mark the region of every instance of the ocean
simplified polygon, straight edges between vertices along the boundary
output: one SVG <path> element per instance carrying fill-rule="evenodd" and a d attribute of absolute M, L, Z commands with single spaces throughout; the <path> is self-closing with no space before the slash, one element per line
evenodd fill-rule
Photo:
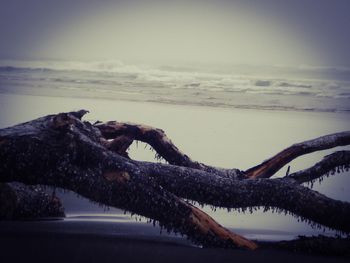
<path fill-rule="evenodd" d="M 97 61 L 91 62 L 57 61 L 4 61 L 0 62 L 0 93 L 21 94 L 49 96 L 120 100 L 162 103 L 184 105 L 194 105 L 216 107 L 250 109 L 280 110 L 331 112 L 350 112 L 350 68 L 332 68 L 304 66 L 292 67 L 279 65 L 271 66 L 223 65 L 217 66 L 192 64 L 184 66 L 170 65 L 137 65 L 124 63 L 120 61 Z"/>

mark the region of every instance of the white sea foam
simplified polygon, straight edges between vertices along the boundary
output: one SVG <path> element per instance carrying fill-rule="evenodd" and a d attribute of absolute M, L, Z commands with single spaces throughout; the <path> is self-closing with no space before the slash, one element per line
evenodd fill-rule
<path fill-rule="evenodd" d="M 324 111 L 350 111 L 350 79 L 345 81 L 342 74 L 340 79 L 328 78 L 329 74 L 322 77 L 319 72 L 326 73 L 327 68 L 314 68 L 306 67 L 292 68 L 288 70 L 284 67 L 261 67 L 260 74 L 258 67 L 239 66 L 222 68 L 195 66 L 188 67 L 133 65 L 116 60 L 106 61 L 78 62 L 72 61 L 0 61 L 0 92 L 23 93 L 24 89 L 26 94 L 49 95 L 89 97 L 149 101 L 155 101 L 186 104 L 252 108 L 275 108 L 277 104 L 279 108 L 304 110 L 309 109 Z M 317 72 L 316 75 L 306 75 L 308 71 Z M 304 70 L 301 74 L 297 75 L 294 70 Z M 344 73 L 348 69 L 340 68 L 339 72 Z M 330 71 L 334 73 L 335 69 L 331 67 Z"/>

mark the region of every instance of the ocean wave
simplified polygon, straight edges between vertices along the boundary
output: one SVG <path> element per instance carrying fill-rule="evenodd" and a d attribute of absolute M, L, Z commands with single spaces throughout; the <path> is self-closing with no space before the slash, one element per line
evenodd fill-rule
<path fill-rule="evenodd" d="M 31 87 L 36 86 L 45 87 L 58 90 L 70 90 L 96 93 L 96 97 L 103 93 L 105 98 L 110 93 L 112 97 L 123 96 L 137 96 L 134 94 L 152 96 L 162 96 L 169 95 L 165 101 L 169 101 L 171 95 L 180 102 L 184 98 L 190 103 L 200 103 L 196 100 L 208 100 L 216 105 L 227 105 L 237 97 L 248 98 L 257 102 L 261 101 L 261 106 L 275 108 L 274 102 L 278 96 L 278 101 L 283 101 L 279 107 L 288 106 L 289 100 L 302 99 L 307 103 L 308 100 L 317 100 L 320 105 L 314 108 L 323 108 L 323 100 L 328 98 L 332 105 L 337 104 L 338 100 L 350 100 L 350 81 L 306 78 L 297 78 L 293 75 L 289 76 L 276 76 L 232 72 L 211 72 L 198 70 L 194 67 L 187 68 L 164 66 L 129 65 L 119 61 L 72 62 L 42 61 L 29 62 L 13 61 L 0 61 L 0 90 L 8 90 L 12 87 L 25 86 Z"/>
<path fill-rule="evenodd" d="M 123 62 L 118 60 L 108 61 L 79 62 L 77 61 L 20 61 L 0 60 L 0 71 L 17 71 L 21 70 L 44 71 L 80 71 L 89 72 L 122 73 L 135 73 L 142 72 L 145 70 L 149 70 L 151 69 L 142 68 L 145 66 L 140 66 L 124 64 Z"/>
<path fill-rule="evenodd" d="M 211 74 L 194 72 L 170 72 L 153 69 L 141 70 L 132 66 L 114 72 L 114 74 L 105 74 L 105 69 L 110 70 L 122 65 L 121 63 L 111 65 L 105 64 L 97 66 L 102 72 L 90 71 L 79 71 L 79 75 L 72 71 L 65 71 L 43 68 L 21 68 L 10 66 L 0 66 L 0 75 L 8 81 L 14 80 L 19 81 L 43 81 L 56 83 L 80 85 L 85 85 L 109 86 L 117 88 L 123 86 L 131 88 L 136 87 L 142 87 L 145 89 L 158 89 L 199 90 L 211 92 L 239 92 L 253 94 L 270 94 L 307 96 L 314 95 L 318 97 L 348 98 L 350 83 L 341 83 L 333 81 L 328 82 L 316 80 L 298 80 L 258 78 L 252 76 Z M 90 72 L 94 72 L 91 76 Z M 96 67 L 91 67 L 95 70 Z M 17 72 L 22 74 L 16 74 Z"/>
<path fill-rule="evenodd" d="M 304 65 L 299 65 L 297 68 L 300 70 L 316 71 L 321 72 L 335 72 L 350 73 L 350 69 L 349 67 L 337 66 L 339 67 L 333 66 L 334 67 L 326 66 L 318 66 L 308 65 L 302 64 Z"/>
<path fill-rule="evenodd" d="M 299 83 L 293 83 L 285 82 L 281 82 L 277 84 L 281 87 L 289 87 L 304 88 L 312 88 L 312 85 L 303 84 Z"/>
<path fill-rule="evenodd" d="M 267 87 L 271 86 L 271 83 L 273 83 L 269 80 L 258 80 L 256 81 L 255 82 L 255 86 L 258 86 Z"/>
<path fill-rule="evenodd" d="M 30 69 L 53 70 L 61 70 L 68 71 L 72 70 L 79 71 L 109 72 L 124 73 L 131 72 L 135 73 L 140 72 L 146 72 L 155 74 L 165 72 L 169 74 L 173 73 L 178 74 L 191 73 L 195 72 L 200 73 L 206 73 L 210 75 L 218 73 L 221 75 L 247 75 L 265 73 L 265 74 L 278 76 L 283 72 L 289 72 L 289 74 L 294 74 L 295 72 L 322 73 L 326 75 L 329 73 L 346 73 L 350 76 L 350 68 L 346 67 L 329 67 L 306 65 L 300 65 L 295 67 L 282 65 L 264 65 L 258 66 L 250 65 L 239 65 L 213 66 L 197 64 L 199 65 L 179 65 L 173 64 L 153 66 L 142 64 L 132 64 L 126 63 L 120 60 L 80 61 L 38 60 L 18 61 L 20 60 L 0 60 L 0 66 L 3 70 L 7 67 L 8 70 L 20 68 Z"/>
<path fill-rule="evenodd" d="M 39 68 L 23 67 L 17 66 L 19 67 L 11 66 L 0 66 L 0 72 L 24 72 L 35 71 L 39 71 L 44 72 L 53 71 L 53 69 L 47 68 Z"/>

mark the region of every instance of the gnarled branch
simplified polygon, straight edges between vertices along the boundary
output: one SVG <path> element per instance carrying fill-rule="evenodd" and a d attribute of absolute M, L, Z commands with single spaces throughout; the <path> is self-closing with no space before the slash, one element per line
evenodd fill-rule
<path fill-rule="evenodd" d="M 241 171 L 237 169 L 226 169 L 209 166 L 199 162 L 194 161 L 188 156 L 179 150 L 166 135 L 163 130 L 149 126 L 140 124 L 126 123 L 114 121 L 110 121 L 105 123 L 99 123 L 95 125 L 101 132 L 103 139 L 110 140 L 107 144 L 113 145 L 117 152 L 123 156 L 127 156 L 126 151 L 128 147 L 123 147 L 126 145 L 131 145 L 132 141 L 135 140 L 144 142 L 150 145 L 157 153 L 160 156 L 170 164 L 202 170 L 225 177 L 229 177 L 233 178 L 241 176 Z"/>
<path fill-rule="evenodd" d="M 348 169 L 350 165 L 350 151 L 338 151 L 325 157 L 321 161 L 317 163 L 313 166 L 307 169 L 293 173 L 286 177 L 286 179 L 292 179 L 299 183 L 311 182 L 331 172 L 334 174 L 337 170 L 344 169 L 342 168 Z"/>
<path fill-rule="evenodd" d="M 246 178 L 268 178 L 272 176 L 280 169 L 285 165 L 299 156 L 317 151 L 333 148 L 339 146 L 344 146 L 350 144 L 350 131 L 345 131 L 347 132 L 343 132 L 324 136 L 311 140 L 295 144 L 282 151 L 264 162 L 245 171 Z"/>
<path fill-rule="evenodd" d="M 276 179 L 267 179 L 265 178 L 253 180 L 247 179 L 233 179 L 224 178 L 198 170 L 160 164 L 156 165 L 152 163 L 143 163 L 141 166 L 145 168 L 145 173 L 150 175 L 164 188 L 178 196 L 197 201 L 204 204 L 208 204 L 219 207 L 232 208 L 251 208 L 255 207 L 276 208 L 288 211 L 301 218 L 344 232 L 350 233 L 350 203 L 331 199 L 324 195 L 296 183 L 292 180 Z"/>

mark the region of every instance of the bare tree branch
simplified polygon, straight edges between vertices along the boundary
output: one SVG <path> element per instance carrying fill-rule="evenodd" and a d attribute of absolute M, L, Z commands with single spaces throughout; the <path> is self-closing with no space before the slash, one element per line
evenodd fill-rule
<path fill-rule="evenodd" d="M 120 154 L 126 156 L 126 148 L 118 145 L 126 145 L 132 140 L 142 141 L 150 145 L 157 153 L 160 156 L 170 164 L 202 170 L 225 177 L 238 177 L 243 174 L 237 169 L 228 169 L 213 167 L 191 160 L 191 158 L 179 150 L 166 135 L 164 131 L 160 129 L 145 125 L 139 124 L 125 123 L 113 121 L 111 121 L 104 123 L 99 123 L 95 125 L 101 132 L 104 139 L 111 140 L 115 145 L 115 140 L 117 140 L 117 148 L 125 149 L 125 153 Z M 119 153 L 122 151 L 118 150 L 116 151 Z"/>
<path fill-rule="evenodd" d="M 292 179 L 299 183 L 299 184 L 307 182 L 313 181 L 331 172 L 335 173 L 336 171 L 340 171 L 340 169 L 348 169 L 350 165 L 350 151 L 338 151 L 324 157 L 321 161 L 317 163 L 313 166 L 307 169 L 300 171 L 296 172 L 285 177 L 287 179 Z"/>
<path fill-rule="evenodd" d="M 318 151 L 333 148 L 339 146 L 344 146 L 350 144 L 350 131 L 345 132 L 337 133 L 324 136 L 311 140 L 302 142 L 291 146 L 272 157 L 264 162 L 245 171 L 246 177 L 254 179 L 255 178 L 268 178 L 272 176 L 280 169 L 285 165 L 299 156 Z"/>
<path fill-rule="evenodd" d="M 144 163 L 141 166 L 145 168 L 144 173 L 150 175 L 164 188 L 178 196 L 199 202 L 203 204 L 208 204 L 219 207 L 232 208 L 252 208 L 256 207 L 275 208 L 288 211 L 302 219 L 308 220 L 344 232 L 350 232 L 350 227 L 349 223 L 350 215 L 350 203 L 334 200 L 308 188 L 297 184 L 294 180 L 274 179 L 263 178 L 254 180 L 248 179 L 233 179 L 225 178 L 194 169 L 180 167 L 160 164 Z"/>

